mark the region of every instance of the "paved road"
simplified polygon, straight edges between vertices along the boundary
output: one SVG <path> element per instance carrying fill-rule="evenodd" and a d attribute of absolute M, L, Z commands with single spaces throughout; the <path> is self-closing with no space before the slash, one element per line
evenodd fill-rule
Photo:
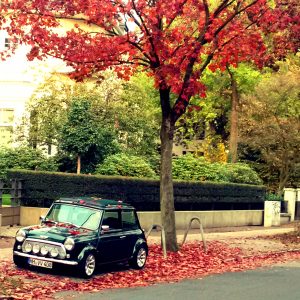
<path fill-rule="evenodd" d="M 290 263 L 266 269 L 262 269 L 238 273 L 228 273 L 220 275 L 216 275 L 197 280 L 188 280 L 173 284 L 164 284 L 141 288 L 135 288 L 110 290 L 93 294 L 84 294 L 75 296 L 73 299 L 80 300 L 121 300 L 125 299 L 136 300 L 165 300 L 223 300 L 300 300 L 300 289 L 299 285 L 300 275 L 300 261 Z"/>

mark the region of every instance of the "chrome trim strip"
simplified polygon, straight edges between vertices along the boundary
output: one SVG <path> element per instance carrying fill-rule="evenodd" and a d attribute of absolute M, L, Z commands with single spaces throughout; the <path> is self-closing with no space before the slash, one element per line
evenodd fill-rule
<path fill-rule="evenodd" d="M 36 242 L 44 244 L 50 244 L 58 246 L 64 248 L 64 245 L 62 243 L 54 242 L 43 239 L 42 239 L 26 238 L 24 242 L 29 241 Z"/>
<path fill-rule="evenodd" d="M 68 265 L 78 265 L 78 262 L 74 261 L 57 260 L 57 259 L 41 257 L 36 256 L 28 254 L 22 252 L 14 251 L 13 254 L 16 255 L 24 257 L 26 257 L 41 260 L 53 262 Z"/>

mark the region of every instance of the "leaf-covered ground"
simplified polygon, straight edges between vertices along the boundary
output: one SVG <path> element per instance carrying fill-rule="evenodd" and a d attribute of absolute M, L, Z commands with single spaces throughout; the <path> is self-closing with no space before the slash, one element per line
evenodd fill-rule
<path fill-rule="evenodd" d="M 107 269 L 101 273 L 97 273 L 95 277 L 89 280 L 65 276 L 66 274 L 59 275 L 56 273 L 44 273 L 16 268 L 11 261 L 4 261 L 0 262 L 0 294 L 13 298 L 10 299 L 53 299 L 55 293 L 62 291 L 94 292 L 109 288 L 119 288 L 145 286 L 156 283 L 169 282 L 175 282 L 187 278 L 200 278 L 212 274 L 228 272 L 233 272 L 256 268 L 288 260 L 300 260 L 300 251 L 282 252 L 260 252 L 245 255 L 240 248 L 233 248 L 224 243 L 213 241 L 208 243 L 208 252 L 204 253 L 201 243 L 191 243 L 184 245 L 178 253 L 168 253 L 167 259 L 163 258 L 160 246 L 156 245 L 150 245 L 149 258 L 145 269 L 139 271 L 121 267 Z"/>

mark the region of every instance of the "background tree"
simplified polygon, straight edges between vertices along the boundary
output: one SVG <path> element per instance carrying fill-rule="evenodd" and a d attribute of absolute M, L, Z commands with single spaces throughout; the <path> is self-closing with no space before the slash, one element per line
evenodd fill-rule
<path fill-rule="evenodd" d="M 89 101 L 85 99 L 75 98 L 72 102 L 67 118 L 67 122 L 63 125 L 60 140 L 60 148 L 65 151 L 76 156 L 77 160 L 77 174 L 80 174 L 81 170 L 81 159 L 83 155 L 91 154 L 92 153 L 102 157 L 97 159 L 100 161 L 104 159 L 106 155 L 112 154 L 119 150 L 114 133 L 113 128 L 108 127 L 96 121 L 91 110 L 91 105 Z"/>
<path fill-rule="evenodd" d="M 87 99 L 91 104 L 93 117 L 100 122 L 115 128 L 120 145 L 123 151 L 138 155 L 150 156 L 157 155 L 157 135 L 159 130 L 158 113 L 159 111 L 158 94 L 153 87 L 153 82 L 145 74 L 140 73 L 133 77 L 128 81 L 118 79 L 114 73 L 110 71 L 106 71 L 96 78 L 82 83 L 76 83 L 68 78 L 58 75 L 52 76 L 36 90 L 27 107 L 22 126 L 19 127 L 17 139 L 32 147 L 54 145 L 58 146 L 59 137 L 62 129 L 62 125 L 66 122 L 68 110 L 74 97 L 79 97 Z M 68 171 L 68 167 L 65 163 L 61 170 Z M 87 157 L 83 155 L 83 160 L 88 164 Z M 26 135 L 27 129 L 26 124 L 29 124 L 29 131 Z M 64 156 L 60 158 L 64 161 Z M 92 172 L 92 168 L 87 171 Z"/>
<path fill-rule="evenodd" d="M 245 60 L 253 60 L 260 63 L 265 51 L 260 28 L 255 25 L 270 9 L 265 0 L 229 1 L 185 0 L 153 1 L 143 0 L 126 2 L 105 0 L 88 2 L 85 0 L 60 2 L 47 0 L 39 0 L 32 2 L 3 0 L 1 4 L 2 11 L 1 24 L 11 35 L 30 45 L 29 59 L 37 58 L 41 59 L 49 55 L 64 59 L 74 70 L 72 77 L 79 80 L 86 76 L 92 76 L 96 72 L 112 67 L 121 77 L 128 78 L 136 68 L 144 67 L 150 76 L 154 77 L 156 87 L 159 91 L 162 116 L 160 132 L 161 148 L 160 196 L 162 223 L 165 229 L 167 248 L 172 251 L 178 251 L 176 235 L 172 175 L 172 151 L 175 123 L 185 112 L 191 97 L 197 94 L 205 96 L 205 88 L 201 80 L 204 71 L 210 63 L 211 70 L 220 69 L 224 71 L 227 65 L 232 65 Z M 74 27 L 60 35 L 56 29 L 61 24 L 63 19 L 74 19 Z M 171 91 L 176 97 L 175 102 L 170 99 Z M 128 30 L 133 23 L 133 30 Z M 90 27 L 81 25 L 87 23 Z M 120 35 L 123 27 L 124 34 Z"/>
<path fill-rule="evenodd" d="M 276 181 L 277 191 L 280 194 L 288 181 L 290 176 L 295 170 L 300 161 L 300 97 L 299 93 L 300 87 L 300 68 L 299 57 L 279 64 L 280 68 L 279 72 L 271 74 L 266 74 L 265 77 L 257 87 L 254 94 L 243 97 L 242 108 L 241 125 L 242 142 L 252 149 L 252 153 L 256 154 L 257 159 L 261 164 L 266 163 L 267 167 L 267 171 L 264 176 L 267 184 L 272 186 L 272 181 Z M 256 157 L 252 154 L 252 158 Z"/>
<path fill-rule="evenodd" d="M 192 97 L 187 113 L 178 120 L 176 130 L 177 140 L 186 143 L 194 138 L 203 140 L 202 147 L 202 151 L 209 161 L 221 161 L 226 162 L 227 158 L 224 157 L 225 153 L 222 149 L 231 149 L 229 156 L 235 151 L 235 162 L 237 159 L 238 130 L 238 121 L 239 99 L 241 95 L 251 94 L 261 77 L 260 71 L 252 65 L 248 63 L 240 63 L 237 68 L 228 67 L 226 72 L 217 71 L 213 72 L 206 70 L 203 77 L 203 81 L 207 87 L 205 100 L 198 97 Z M 228 160 L 232 161 L 230 156 Z"/>

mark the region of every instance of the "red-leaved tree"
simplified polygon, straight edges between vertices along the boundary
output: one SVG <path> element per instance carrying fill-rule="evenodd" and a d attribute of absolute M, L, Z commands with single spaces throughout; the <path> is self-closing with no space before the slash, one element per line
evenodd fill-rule
<path fill-rule="evenodd" d="M 129 78 L 132 73 L 142 69 L 155 79 L 155 87 L 159 90 L 162 115 L 160 136 L 161 147 L 160 199 L 162 222 L 166 232 L 167 250 L 177 251 L 178 247 L 176 238 L 172 170 L 172 150 L 175 121 L 184 114 L 192 96 L 197 94 L 205 98 L 205 87 L 201 81 L 203 71 L 208 67 L 212 70 L 220 69 L 225 70 L 227 66 L 235 66 L 239 61 L 251 61 L 261 65 L 266 49 L 261 33 L 266 27 L 261 25 L 261 21 L 267 14 L 271 19 L 273 9 L 268 6 L 268 0 L 63 0 L 12 0 L 1 0 L 1 9 L 0 26 L 8 31 L 11 37 L 20 43 L 30 45 L 28 60 L 43 59 L 50 56 L 62 59 L 75 70 L 70 74 L 76 81 L 88 77 L 108 68 L 113 68 L 121 78 Z M 176 94 L 176 100 L 171 102 L 170 93 Z M 62 30 L 67 23 L 72 25 L 70 29 Z"/>

